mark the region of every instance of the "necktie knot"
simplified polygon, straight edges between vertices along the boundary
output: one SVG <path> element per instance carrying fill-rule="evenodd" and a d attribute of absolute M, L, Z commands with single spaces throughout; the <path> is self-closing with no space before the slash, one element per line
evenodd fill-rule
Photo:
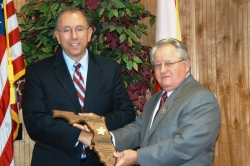
<path fill-rule="evenodd" d="M 167 94 L 167 92 L 163 92 L 165 93 L 163 94 L 160 102 L 160 107 L 158 108 L 162 108 L 161 107 L 164 103 L 168 97 Z"/>
<path fill-rule="evenodd" d="M 75 62 L 75 64 L 73 65 L 76 71 L 80 69 L 81 65 L 79 62 Z"/>
<path fill-rule="evenodd" d="M 80 77 L 78 79 L 82 81 L 83 81 L 83 78 L 80 71 L 81 64 L 79 62 L 75 62 L 73 66 L 75 69 L 75 73 L 74 74 L 78 76 L 76 77 Z"/>

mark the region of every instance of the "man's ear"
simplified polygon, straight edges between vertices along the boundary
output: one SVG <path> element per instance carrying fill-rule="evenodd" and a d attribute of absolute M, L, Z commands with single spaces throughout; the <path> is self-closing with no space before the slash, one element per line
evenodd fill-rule
<path fill-rule="evenodd" d="M 60 40 L 59 33 L 56 29 L 54 32 L 54 33 L 57 40 L 60 45 Z"/>
<path fill-rule="evenodd" d="M 191 64 L 190 60 L 186 60 L 185 63 L 187 72 L 188 71 L 190 71 Z"/>
<path fill-rule="evenodd" d="M 91 40 L 92 35 L 93 31 L 92 27 L 88 28 L 88 42 L 92 41 Z"/>

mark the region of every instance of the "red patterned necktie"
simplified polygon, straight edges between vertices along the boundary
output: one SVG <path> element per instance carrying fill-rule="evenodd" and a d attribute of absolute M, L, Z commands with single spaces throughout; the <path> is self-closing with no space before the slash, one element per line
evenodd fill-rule
<path fill-rule="evenodd" d="M 84 105 L 85 93 L 86 92 L 84 86 L 83 86 L 84 84 L 84 80 L 81 74 L 80 70 L 81 64 L 78 62 L 77 61 L 74 65 L 75 71 L 73 75 L 73 81 L 77 92 L 80 105 L 82 113 L 83 113 L 84 109 Z M 85 147 L 83 144 L 81 159 L 86 158 L 86 154 Z"/>
<path fill-rule="evenodd" d="M 167 94 L 167 92 L 164 92 L 161 98 L 159 106 L 157 111 L 154 117 L 154 120 L 157 115 L 160 109 L 168 97 Z"/>
<path fill-rule="evenodd" d="M 75 70 L 73 77 L 73 80 L 75 87 L 77 91 L 79 101 L 82 113 L 84 112 L 84 107 L 85 91 L 86 93 L 84 86 L 83 87 L 84 83 L 84 80 L 80 72 L 80 70 L 81 64 L 78 62 L 77 62 L 74 64 Z"/>

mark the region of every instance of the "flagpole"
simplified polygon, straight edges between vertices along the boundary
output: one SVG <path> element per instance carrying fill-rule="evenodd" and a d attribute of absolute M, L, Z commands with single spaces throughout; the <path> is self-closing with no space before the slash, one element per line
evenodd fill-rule
<path fill-rule="evenodd" d="M 8 21 L 6 9 L 6 4 L 5 0 L 3 0 L 4 13 L 5 29 L 6 38 L 7 46 L 8 63 L 8 78 L 10 86 L 10 104 L 15 104 L 16 102 L 15 96 L 14 81 L 14 71 L 12 62 L 12 58 L 10 54 L 9 38 L 8 27 Z"/>
<path fill-rule="evenodd" d="M 177 19 L 176 23 L 177 25 L 176 26 L 177 30 L 177 34 L 175 35 L 177 35 L 177 39 L 181 41 L 182 41 L 181 32 L 180 24 L 179 13 L 179 7 L 178 0 L 176 0 L 176 21 Z"/>

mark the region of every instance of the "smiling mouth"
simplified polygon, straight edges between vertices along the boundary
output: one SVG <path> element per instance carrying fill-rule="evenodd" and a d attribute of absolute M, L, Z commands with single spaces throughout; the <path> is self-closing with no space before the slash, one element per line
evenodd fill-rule
<path fill-rule="evenodd" d="M 78 44 L 69 44 L 74 47 L 80 45 Z"/>

